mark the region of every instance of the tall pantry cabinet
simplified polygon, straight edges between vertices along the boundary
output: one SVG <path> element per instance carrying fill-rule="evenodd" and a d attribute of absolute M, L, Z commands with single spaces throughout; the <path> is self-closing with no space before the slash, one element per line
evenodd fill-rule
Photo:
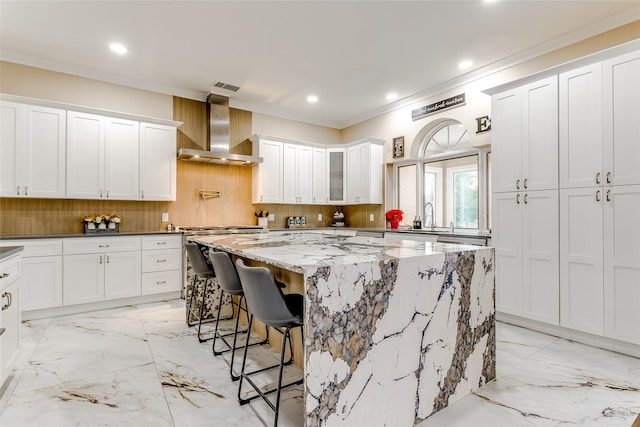
<path fill-rule="evenodd" d="M 640 344 L 640 197 L 640 52 L 634 44 L 562 66 L 544 73 L 547 77 L 530 83 L 536 77 L 526 78 L 527 83 L 507 90 L 498 88 L 492 92 L 492 188 L 492 241 L 496 248 L 496 299 L 499 312 L 633 344 Z"/>
<path fill-rule="evenodd" d="M 554 76 L 494 95 L 492 99 L 492 150 L 494 162 L 492 168 L 493 208 L 492 242 L 496 248 L 496 303 L 498 311 L 558 325 L 559 286 L 558 279 L 558 246 L 557 133 L 557 78 Z"/>
<path fill-rule="evenodd" d="M 638 222 L 640 215 L 640 51 L 627 54 L 560 74 L 561 236 L 561 325 L 571 328 L 640 345 L 640 245 L 640 226 Z"/>

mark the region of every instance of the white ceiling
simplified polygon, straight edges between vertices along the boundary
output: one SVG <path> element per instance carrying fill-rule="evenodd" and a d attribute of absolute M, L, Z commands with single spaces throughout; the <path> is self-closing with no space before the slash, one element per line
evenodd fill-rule
<path fill-rule="evenodd" d="M 471 79 L 633 21 L 640 19 L 640 1 L 527 1 L 505 0 L 493 3 L 479 1 L 230 1 L 10 1 L 0 0 L 0 59 L 184 97 L 203 100 L 209 91 L 230 96 L 230 106 L 337 128 L 342 128 Z M 115 41 L 125 44 L 130 52 L 120 58 L 109 51 L 108 44 Z M 211 87 L 216 80 L 241 87 L 236 93 Z M 473 68 L 459 71 L 456 64 L 464 59 L 473 59 Z M 392 103 L 386 100 L 386 93 L 398 92 L 399 99 Z M 305 99 L 312 93 L 320 98 L 316 104 L 309 104 Z"/>

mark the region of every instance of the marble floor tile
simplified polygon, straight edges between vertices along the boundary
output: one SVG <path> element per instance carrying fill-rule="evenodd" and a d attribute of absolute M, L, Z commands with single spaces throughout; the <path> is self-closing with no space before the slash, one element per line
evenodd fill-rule
<path fill-rule="evenodd" d="M 22 347 L 12 380 L 0 401 L 0 426 L 22 427 L 111 426 L 156 426 L 195 427 L 199 426 L 258 427 L 273 425 L 273 411 L 259 398 L 241 406 L 237 399 L 237 383 L 229 379 L 230 352 L 214 358 L 210 341 L 198 343 L 195 327 L 189 328 L 184 321 L 184 300 L 173 300 L 91 313 L 25 322 L 21 327 Z M 630 427 L 640 412 L 640 360 L 499 322 L 497 328 L 497 379 L 416 425 L 423 427 L 536 427 L 558 426 Z M 303 385 L 299 385 L 283 390 L 279 426 L 284 427 L 301 427 L 304 421 Z M 250 347 L 247 361 L 248 370 L 277 363 L 278 352 L 264 346 Z M 277 374 L 277 369 L 252 377 L 264 388 L 273 384 Z M 285 372 L 285 381 L 296 379 L 303 371 L 290 365 Z M 240 366 L 243 350 L 236 352 L 236 365 Z M 225 329 L 233 328 L 233 322 L 227 322 Z M 247 385 L 243 394 L 250 394 L 251 390 Z"/>

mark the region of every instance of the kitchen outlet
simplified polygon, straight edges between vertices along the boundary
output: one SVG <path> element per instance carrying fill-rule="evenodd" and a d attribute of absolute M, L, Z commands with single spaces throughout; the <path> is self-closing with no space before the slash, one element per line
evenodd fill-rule
<path fill-rule="evenodd" d="M 369 220 L 371 221 L 369 222 L 374 222 L 374 214 L 370 214 Z"/>
<path fill-rule="evenodd" d="M 269 214 L 268 217 L 268 221 L 274 221 L 275 219 L 275 215 L 273 214 Z"/>
<path fill-rule="evenodd" d="M 162 222 L 169 222 L 169 214 L 167 213 L 162 213 Z"/>
<path fill-rule="evenodd" d="M 319 214 L 317 215 L 318 221 L 322 221 L 322 214 Z"/>

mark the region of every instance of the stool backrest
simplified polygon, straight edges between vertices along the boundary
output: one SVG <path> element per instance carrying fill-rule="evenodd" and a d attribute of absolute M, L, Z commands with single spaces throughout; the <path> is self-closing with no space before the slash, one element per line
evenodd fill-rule
<path fill-rule="evenodd" d="M 211 268 L 206 262 L 206 260 L 199 247 L 196 243 L 190 242 L 186 242 L 185 247 L 187 252 L 187 256 L 191 264 L 192 269 L 195 274 L 201 277 L 208 277 L 213 275 L 213 272 Z"/>
<path fill-rule="evenodd" d="M 209 256 L 215 272 L 219 284 L 225 292 L 227 292 L 233 295 L 242 295 L 243 291 L 238 274 L 229 254 L 225 252 L 218 252 L 210 251 Z"/>
<path fill-rule="evenodd" d="M 282 293 L 277 284 L 271 271 L 264 267 L 247 267 L 240 258 L 235 262 L 242 286 L 247 304 L 252 314 L 263 323 L 273 327 L 286 326 L 292 323 L 298 323 L 302 320 L 291 313 L 286 304 Z"/>

